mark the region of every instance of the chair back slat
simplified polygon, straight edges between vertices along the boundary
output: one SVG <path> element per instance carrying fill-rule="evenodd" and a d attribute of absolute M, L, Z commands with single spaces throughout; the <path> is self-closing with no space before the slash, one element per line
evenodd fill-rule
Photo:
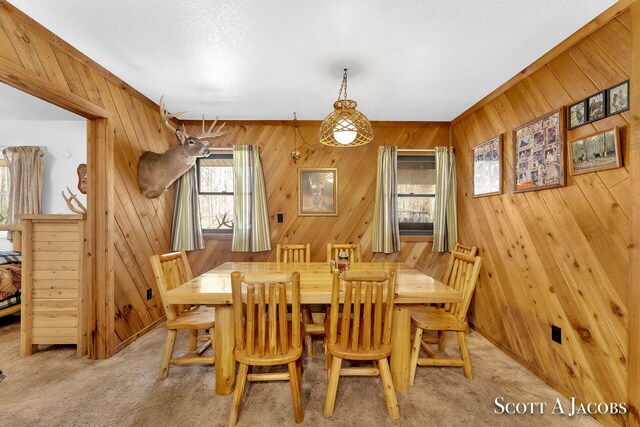
<path fill-rule="evenodd" d="M 348 346 L 351 312 L 352 285 L 351 282 L 347 282 L 344 286 L 344 292 L 343 313 L 342 320 L 341 341 L 340 345 L 344 348 L 348 348 Z"/>
<path fill-rule="evenodd" d="M 178 314 L 186 310 L 189 306 L 168 304 L 164 302 L 166 298 L 165 293 L 192 279 L 192 272 L 185 252 L 181 251 L 160 255 L 154 255 L 150 257 L 151 266 L 155 277 L 159 293 L 167 320 L 175 320 Z"/>
<path fill-rule="evenodd" d="M 363 308 L 363 316 L 362 325 L 363 337 L 362 344 L 363 350 L 368 351 L 371 349 L 372 321 L 372 283 L 365 283 L 365 298 Z"/>
<path fill-rule="evenodd" d="M 383 271 L 377 272 L 347 272 L 343 273 L 335 272 L 333 277 L 332 300 L 329 323 L 330 327 L 329 342 L 333 344 L 338 344 L 342 349 L 350 351 L 370 351 L 372 347 L 377 350 L 383 345 L 389 345 L 391 336 L 391 327 L 396 276 L 397 271 L 393 270 L 389 273 Z M 342 313 L 340 315 L 339 306 L 340 294 L 343 295 Z M 338 326 L 340 322 L 340 339 L 338 343 Z"/>
<path fill-rule="evenodd" d="M 339 252 L 344 250 L 348 251 L 349 256 L 349 260 L 354 263 L 362 263 L 362 252 L 360 243 L 354 244 L 337 244 L 327 243 L 327 262 L 330 262 L 332 260 L 339 260 Z"/>
<path fill-rule="evenodd" d="M 373 285 L 375 288 L 375 295 L 374 316 L 373 345 L 375 350 L 379 349 L 382 343 L 382 322 L 384 309 L 383 304 L 383 288 L 382 283 L 374 283 Z"/>
<path fill-rule="evenodd" d="M 276 251 L 276 262 L 291 263 L 293 262 L 298 263 L 309 263 L 311 259 L 311 254 L 310 243 L 305 244 L 277 244 Z"/>
<path fill-rule="evenodd" d="M 299 273 L 295 272 L 290 276 L 285 276 L 281 274 L 247 274 L 243 275 L 239 272 L 233 272 L 231 276 L 232 280 L 232 288 L 236 349 L 245 350 L 248 355 L 258 357 L 272 357 L 288 353 L 293 348 L 299 348 L 301 344 Z M 292 309 L 291 319 L 292 323 L 290 332 L 288 316 L 288 289 L 291 293 L 290 302 Z"/>

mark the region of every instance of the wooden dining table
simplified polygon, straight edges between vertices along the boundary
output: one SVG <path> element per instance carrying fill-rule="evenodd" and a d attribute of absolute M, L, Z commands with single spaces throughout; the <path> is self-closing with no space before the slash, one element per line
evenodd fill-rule
<path fill-rule="evenodd" d="M 236 365 L 234 355 L 234 329 L 232 304 L 231 275 L 233 271 L 245 272 L 282 273 L 288 274 L 297 271 L 300 275 L 300 303 L 305 304 L 329 304 L 331 300 L 332 278 L 330 267 L 327 263 L 227 262 L 165 293 L 165 304 L 198 304 L 215 306 L 215 332 L 214 347 L 215 353 L 216 393 L 223 395 L 232 393 L 235 383 Z M 350 267 L 351 271 L 397 270 L 394 313 L 392 329 L 390 366 L 396 392 L 406 392 L 409 388 L 410 351 L 411 347 L 410 332 L 411 328 L 410 305 L 429 303 L 453 303 L 461 301 L 461 293 L 407 265 L 402 263 L 354 263 Z"/>

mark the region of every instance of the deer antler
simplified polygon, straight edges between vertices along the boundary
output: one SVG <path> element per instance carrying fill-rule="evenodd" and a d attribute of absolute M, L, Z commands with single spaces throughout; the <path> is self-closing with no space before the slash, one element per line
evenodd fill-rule
<path fill-rule="evenodd" d="M 203 113 L 202 124 L 202 132 L 196 136 L 200 139 L 207 138 L 214 138 L 222 135 L 227 132 L 222 130 L 226 124 L 226 122 L 221 125 L 217 130 L 213 131 L 218 121 L 218 116 L 214 121 L 210 127 L 205 131 L 205 122 L 204 115 Z"/>
<path fill-rule="evenodd" d="M 81 215 L 86 214 L 87 210 L 85 206 L 81 203 L 73 192 L 67 186 L 67 190 L 69 194 L 68 198 L 65 194 L 64 189 L 61 193 L 69 209 L 73 212 Z M 72 201 L 76 203 L 75 207 Z"/>
<path fill-rule="evenodd" d="M 164 124 L 168 128 L 174 132 L 174 134 L 178 130 L 172 126 L 169 121 L 171 119 L 180 117 L 187 112 L 170 113 L 166 110 L 164 100 L 164 96 L 161 96 L 159 108 L 160 108 L 160 114 Z"/>

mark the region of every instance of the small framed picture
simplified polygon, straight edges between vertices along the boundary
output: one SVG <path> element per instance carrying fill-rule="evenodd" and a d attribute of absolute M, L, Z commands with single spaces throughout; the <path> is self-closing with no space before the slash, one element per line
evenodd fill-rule
<path fill-rule="evenodd" d="M 613 115 L 630 109 L 629 92 L 629 80 L 628 80 L 607 90 L 608 116 Z"/>
<path fill-rule="evenodd" d="M 473 197 L 496 195 L 502 193 L 502 135 L 500 135 L 478 145 L 473 148 Z"/>
<path fill-rule="evenodd" d="M 587 98 L 587 117 L 589 122 L 591 122 L 602 119 L 606 116 L 606 104 L 605 99 L 606 95 L 606 91 L 602 91 Z"/>
<path fill-rule="evenodd" d="M 583 100 L 572 105 L 568 109 L 568 128 L 571 130 L 583 125 L 587 123 L 586 108 L 586 100 Z"/>
<path fill-rule="evenodd" d="M 337 168 L 305 168 L 299 169 L 298 186 L 298 216 L 338 216 L 338 194 Z"/>
<path fill-rule="evenodd" d="M 569 149 L 570 163 L 569 161 L 570 173 L 573 175 L 616 168 L 622 165 L 621 159 L 619 133 L 618 128 L 614 128 L 592 134 L 570 142 Z"/>

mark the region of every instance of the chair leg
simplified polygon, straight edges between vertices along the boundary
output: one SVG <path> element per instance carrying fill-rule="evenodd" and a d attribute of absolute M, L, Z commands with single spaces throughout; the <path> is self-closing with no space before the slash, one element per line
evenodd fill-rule
<path fill-rule="evenodd" d="M 304 305 L 306 306 L 302 306 L 302 316 L 304 324 L 313 324 L 313 319 L 310 306 Z M 312 357 L 313 355 L 313 348 L 312 335 L 309 333 L 304 333 L 304 339 L 305 345 L 307 352 L 307 356 Z"/>
<path fill-rule="evenodd" d="M 164 379 L 168 376 L 169 370 L 170 361 L 172 357 L 175 345 L 176 338 L 177 334 L 177 330 L 169 329 L 167 332 L 163 353 L 160 370 L 158 377 L 158 379 Z"/>
<path fill-rule="evenodd" d="M 465 333 L 461 331 L 457 331 L 457 335 L 460 349 L 461 357 L 464 363 L 464 372 L 467 379 L 473 379 L 472 369 L 470 357 L 468 349 L 466 343 Z"/>
<path fill-rule="evenodd" d="M 332 362 L 330 370 L 330 377 L 328 383 L 325 404 L 324 412 L 324 416 L 328 418 L 333 416 L 334 409 L 339 379 L 342 360 L 341 358 L 334 356 Z"/>
<path fill-rule="evenodd" d="M 193 329 L 189 330 L 189 352 L 194 352 L 197 350 L 197 346 L 198 330 L 196 329 Z"/>
<path fill-rule="evenodd" d="M 440 352 L 444 352 L 445 348 L 445 331 L 438 331 L 438 351 Z"/>
<path fill-rule="evenodd" d="M 409 375 L 410 385 L 413 385 L 417 368 L 417 361 L 420 353 L 423 331 L 421 328 L 416 327 L 415 337 L 411 351 L 410 362 L 410 373 Z"/>
<path fill-rule="evenodd" d="M 296 362 L 297 369 L 299 381 L 299 388 L 301 395 L 302 393 L 302 383 L 303 367 L 302 358 L 298 358 Z"/>
<path fill-rule="evenodd" d="M 234 392 L 232 406 L 231 411 L 229 417 L 228 426 L 231 427 L 235 426 L 237 423 L 241 406 L 246 382 L 248 370 L 248 365 L 240 363 L 238 373 L 236 384 Z"/>
<path fill-rule="evenodd" d="M 288 367 L 290 379 L 290 385 L 292 397 L 292 401 L 294 413 L 294 418 L 297 424 L 303 421 L 303 415 L 301 403 L 301 379 L 299 375 L 298 366 L 297 361 L 288 363 Z"/>
<path fill-rule="evenodd" d="M 399 419 L 400 417 L 398 405 L 389 365 L 387 357 L 378 361 L 378 366 L 385 396 L 389 417 L 392 419 Z"/>

